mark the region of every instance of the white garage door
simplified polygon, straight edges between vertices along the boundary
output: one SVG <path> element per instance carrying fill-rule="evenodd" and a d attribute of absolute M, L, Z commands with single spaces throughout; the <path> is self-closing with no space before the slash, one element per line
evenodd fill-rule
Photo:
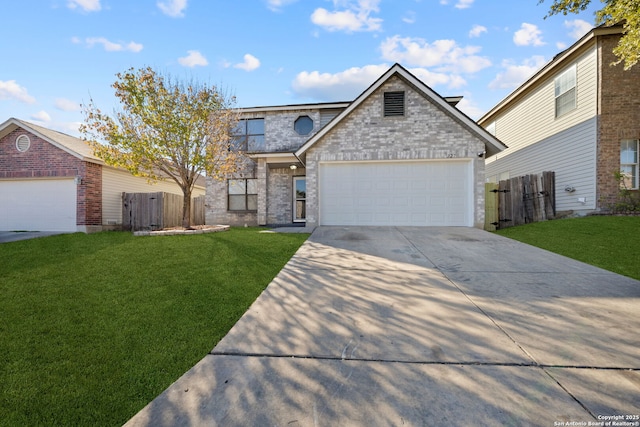
<path fill-rule="evenodd" d="M 458 226 L 473 226 L 472 166 L 470 161 L 422 161 L 420 162 L 358 162 L 324 163 L 320 164 L 319 203 L 320 204 L 320 225 L 339 225 Z"/>
<path fill-rule="evenodd" d="M 56 179 L 52 180 L 32 180 L 0 181 L 0 230 L 59 231 L 76 231 L 76 186 L 73 179 Z"/>

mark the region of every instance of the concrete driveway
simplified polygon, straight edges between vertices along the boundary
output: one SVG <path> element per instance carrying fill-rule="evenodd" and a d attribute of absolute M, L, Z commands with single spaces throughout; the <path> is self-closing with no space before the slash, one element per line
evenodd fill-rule
<path fill-rule="evenodd" d="M 506 425 L 558 426 L 573 422 L 608 422 L 611 416 L 630 416 L 629 422 L 640 422 L 640 383 L 640 282 L 473 228 L 319 227 L 229 333 L 206 357 L 128 422 L 127 426 L 219 425 L 224 426 L 340 426 Z"/>
<path fill-rule="evenodd" d="M 62 234 L 65 232 L 58 232 L 36 231 L 23 231 L 19 232 L 11 231 L 0 231 L 0 243 L 3 243 L 30 239 L 60 234 Z"/>

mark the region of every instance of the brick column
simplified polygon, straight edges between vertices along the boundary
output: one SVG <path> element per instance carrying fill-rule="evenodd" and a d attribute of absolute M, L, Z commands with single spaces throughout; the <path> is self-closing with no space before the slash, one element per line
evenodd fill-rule
<path fill-rule="evenodd" d="M 257 222 L 259 226 L 267 224 L 267 189 L 268 167 L 266 163 L 266 159 L 262 158 L 258 160 L 256 175 L 258 186 L 257 216 Z"/>

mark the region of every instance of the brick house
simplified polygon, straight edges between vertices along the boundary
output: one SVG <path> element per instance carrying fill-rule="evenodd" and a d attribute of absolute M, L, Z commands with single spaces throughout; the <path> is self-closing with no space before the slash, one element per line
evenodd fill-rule
<path fill-rule="evenodd" d="M 91 148 L 83 140 L 11 117 L 0 125 L 0 230 L 17 230 L 81 232 L 99 231 L 106 228 L 117 229 L 122 223 L 122 192 L 165 192 L 182 195 L 179 185 L 167 181 L 149 184 L 145 178 L 134 177 L 127 171 L 108 166 L 92 154 Z M 205 194 L 203 185 L 194 189 L 194 196 Z"/>
<path fill-rule="evenodd" d="M 244 108 L 235 135 L 238 146 L 249 153 L 251 165 L 226 181 L 207 179 L 206 224 L 257 225 L 299 224 L 314 227 L 320 225 L 355 225 L 484 226 L 484 154 L 492 155 L 507 147 L 454 107 L 460 98 L 443 98 L 400 65 L 396 64 L 352 102 Z"/>
<path fill-rule="evenodd" d="M 486 159 L 486 172 L 488 179 L 494 181 L 541 171 L 556 171 L 556 210 L 561 211 L 573 211 L 580 214 L 607 209 L 617 198 L 619 187 L 614 175 L 619 170 L 627 173 L 626 185 L 631 189 L 638 190 L 638 155 L 640 135 L 640 65 L 625 72 L 622 65 L 611 66 L 617 59 L 612 51 L 621 36 L 622 26 L 601 26 L 593 29 L 573 45 L 561 53 L 482 117 L 477 122 L 510 147 L 506 150 Z"/>

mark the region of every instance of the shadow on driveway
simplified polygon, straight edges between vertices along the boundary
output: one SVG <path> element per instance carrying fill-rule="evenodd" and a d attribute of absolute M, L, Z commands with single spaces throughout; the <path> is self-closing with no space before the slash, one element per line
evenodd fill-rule
<path fill-rule="evenodd" d="M 570 422 L 596 422 L 600 416 L 640 413 L 640 282 L 481 230 L 466 228 L 363 227 L 319 227 L 212 352 L 128 422 L 127 426 L 211 425 L 332 425 L 380 426 L 399 425 L 513 425 L 550 426 Z"/>

